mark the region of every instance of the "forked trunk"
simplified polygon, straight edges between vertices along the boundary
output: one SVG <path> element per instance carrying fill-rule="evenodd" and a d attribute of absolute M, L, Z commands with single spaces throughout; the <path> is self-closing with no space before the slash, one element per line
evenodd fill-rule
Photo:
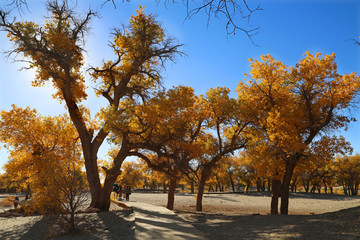
<path fill-rule="evenodd" d="M 103 209 L 102 198 L 102 188 L 98 171 L 97 160 L 98 146 L 96 147 L 91 143 L 92 137 L 87 128 L 83 118 L 80 110 L 77 104 L 73 99 L 71 89 L 68 84 L 61 89 L 69 112 L 70 117 L 79 135 L 83 152 L 84 159 L 87 178 L 89 186 L 91 196 L 91 200 L 90 207 L 98 208 L 105 211 L 109 209 Z M 66 82 L 70 83 L 70 80 Z"/>
<path fill-rule="evenodd" d="M 175 192 L 176 182 L 177 181 L 175 177 L 171 177 L 170 180 L 168 192 L 168 198 L 167 207 L 169 210 L 173 210 L 174 206 L 174 196 Z"/>
<path fill-rule="evenodd" d="M 108 211 L 110 207 L 111 199 L 111 193 L 113 189 L 113 185 L 118 175 L 114 176 L 114 175 L 107 174 L 106 178 L 101 191 L 100 199 L 99 204 L 97 207 L 98 208 L 102 211 Z"/>

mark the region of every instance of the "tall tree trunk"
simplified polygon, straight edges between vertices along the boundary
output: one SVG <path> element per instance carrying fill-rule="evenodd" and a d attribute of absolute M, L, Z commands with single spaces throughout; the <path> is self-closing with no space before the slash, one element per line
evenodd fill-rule
<path fill-rule="evenodd" d="M 97 156 L 90 153 L 86 154 L 85 152 L 84 146 L 83 146 L 86 174 L 89 186 L 91 196 L 91 200 L 90 207 L 99 208 L 97 209 L 103 210 L 107 210 L 101 208 L 101 196 L 102 187 L 100 183 L 99 170 L 98 171 L 97 160 Z"/>
<path fill-rule="evenodd" d="M 101 130 L 100 130 L 99 134 L 103 137 L 93 144 L 92 143 L 92 134 L 88 130 L 85 123 L 80 110 L 77 104 L 73 99 L 73 95 L 71 89 L 69 85 L 71 81 L 66 81 L 66 85 L 62 87 L 61 91 L 62 91 L 70 117 L 79 135 L 83 152 L 84 159 L 87 178 L 89 186 L 91 196 L 91 200 L 90 207 L 98 208 L 101 210 L 109 210 L 102 208 L 102 188 L 99 175 L 97 163 L 97 156 L 98 150 L 103 140 L 107 134 Z"/>
<path fill-rule="evenodd" d="M 204 168 L 201 174 L 200 180 L 199 182 L 197 195 L 196 204 L 196 211 L 202 211 L 202 203 L 203 195 L 205 187 L 206 182 L 210 172 L 210 168 L 209 170 L 205 165 Z"/>
<path fill-rule="evenodd" d="M 286 170 L 283 179 L 282 183 L 281 196 L 281 200 L 280 213 L 283 214 L 288 214 L 289 196 L 289 188 L 293 172 L 293 171 L 295 167 L 295 159 L 289 159 L 289 160 L 286 165 Z"/>
<path fill-rule="evenodd" d="M 276 179 L 273 179 L 272 182 L 272 190 L 271 207 L 271 214 L 273 215 L 277 215 L 278 213 L 278 205 L 280 189 L 281 181 Z"/>
<path fill-rule="evenodd" d="M 191 194 L 194 194 L 195 193 L 195 189 L 194 184 L 195 186 L 194 181 L 191 181 Z"/>
<path fill-rule="evenodd" d="M 169 210 L 173 210 L 174 206 L 174 201 L 175 189 L 177 180 L 176 177 L 171 177 L 170 180 L 169 184 L 168 197 L 167 207 Z"/>

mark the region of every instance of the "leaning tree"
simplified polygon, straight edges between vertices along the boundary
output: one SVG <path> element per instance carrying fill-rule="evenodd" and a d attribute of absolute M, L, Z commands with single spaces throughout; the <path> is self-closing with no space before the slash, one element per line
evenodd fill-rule
<path fill-rule="evenodd" d="M 132 148 L 125 139 L 120 150 L 115 154 L 110 167 L 104 169 L 106 173 L 104 184 L 100 182 L 98 162 L 98 150 L 110 133 L 106 129 L 107 124 L 105 116 L 98 121 L 91 119 L 88 109 L 80 103 L 87 98 L 85 78 L 82 71 L 84 60 L 83 53 L 85 48 L 84 37 L 87 32 L 90 20 L 98 14 L 90 9 L 83 18 L 79 18 L 77 13 L 65 2 L 52 1 L 47 3 L 47 10 L 51 15 L 43 26 L 33 22 L 21 21 L 11 18 L 8 12 L 0 11 L 0 29 L 6 32 L 13 44 L 13 52 L 18 59 L 29 62 L 29 68 L 36 69 L 36 77 L 31 83 L 35 86 L 42 86 L 46 83 L 51 83 L 56 91 L 54 97 L 65 104 L 71 119 L 79 135 L 83 152 L 86 172 L 91 194 L 91 206 L 103 210 L 108 210 L 110 205 L 110 196 L 113 184 L 120 172 L 120 166 Z M 106 62 L 100 67 L 91 69 L 91 73 L 95 83 L 95 93 L 107 100 L 107 109 L 117 110 L 127 106 L 119 104 L 122 99 L 139 97 L 145 100 L 149 94 L 148 90 L 157 87 L 161 78 L 160 71 L 166 61 L 171 60 L 179 53 L 179 45 L 173 39 L 166 36 L 164 31 L 152 15 L 146 15 L 143 9 L 139 9 L 136 16 L 131 17 L 129 25 L 115 32 L 114 41 L 111 46 L 115 54 L 115 60 Z"/>

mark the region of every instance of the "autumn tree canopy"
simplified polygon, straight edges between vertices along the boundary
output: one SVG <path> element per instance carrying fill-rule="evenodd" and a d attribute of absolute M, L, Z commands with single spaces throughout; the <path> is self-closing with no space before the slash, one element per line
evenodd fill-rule
<path fill-rule="evenodd" d="M 106 114 L 106 116 L 112 118 L 109 122 L 109 126 L 113 135 L 113 142 L 121 148 L 125 138 L 128 143 L 139 148 L 131 151 L 132 155 L 141 158 L 147 163 L 149 167 L 166 174 L 170 181 L 168 208 L 173 209 L 174 194 L 176 183 L 188 169 L 189 162 L 201 154 L 203 149 L 198 141 L 199 136 L 203 133 L 203 123 L 206 118 L 207 113 L 203 105 L 204 101 L 201 97 L 195 95 L 194 90 L 190 87 L 179 86 L 172 89 L 159 91 L 148 101 L 142 102 L 131 100 L 125 101 L 120 104 L 127 104 L 127 111 L 120 110 L 111 114 Z"/>
<path fill-rule="evenodd" d="M 350 122 L 356 120 L 344 112 L 352 106 L 359 92 L 360 83 L 359 78 L 355 73 L 340 75 L 337 71 L 337 66 L 335 60 L 335 54 L 322 56 L 319 52 L 314 55 L 308 52 L 294 67 L 289 67 L 269 55 L 261 56 L 261 61 L 255 60 L 250 60 L 252 69 L 248 78 L 249 82 L 240 82 L 237 90 L 239 98 L 244 104 L 244 110 L 249 112 L 249 116 L 252 116 L 252 130 L 254 137 L 252 141 L 253 145 L 262 153 L 265 149 L 271 156 L 270 160 L 276 164 L 279 175 L 282 180 L 281 207 L 281 214 L 288 214 L 288 202 L 289 186 L 294 169 L 300 161 L 306 161 L 309 155 L 316 154 L 329 157 L 337 153 L 344 153 L 349 150 L 349 144 L 343 137 L 339 137 L 334 134 L 334 130 L 345 128 Z"/>
<path fill-rule="evenodd" d="M 25 211 L 45 213 L 63 212 L 68 210 L 72 207 L 78 207 L 79 194 L 87 189 L 84 175 L 81 171 L 83 164 L 80 145 L 76 131 L 66 115 L 62 115 L 55 117 L 43 117 L 35 110 L 28 108 L 25 109 L 15 106 L 9 111 L 2 111 L 0 115 L 0 141 L 3 142 L 10 152 L 9 162 L 5 165 L 5 169 L 8 175 L 13 179 L 21 182 L 34 193 L 30 204 Z"/>
<path fill-rule="evenodd" d="M 205 108 L 209 114 L 203 126 L 205 134 L 198 140 L 202 143 L 202 154 L 197 159 L 196 167 L 199 171 L 199 184 L 198 188 L 196 210 L 198 211 L 202 211 L 202 200 L 205 184 L 211 175 L 213 170 L 219 162 L 226 159 L 226 157 L 245 147 L 248 140 L 245 133 L 249 122 L 245 113 L 241 109 L 241 102 L 229 96 L 230 90 L 226 87 L 218 87 L 213 89 L 209 89 L 204 98 L 205 100 L 204 104 Z"/>
<path fill-rule="evenodd" d="M 79 135 L 84 156 L 86 172 L 92 198 L 91 206 L 104 210 L 109 208 L 112 185 L 119 174 L 121 165 L 131 147 L 126 146 L 118 152 L 110 169 L 106 170 L 106 177 L 104 185 L 101 185 L 98 171 L 97 153 L 109 133 L 105 128 L 107 124 L 103 121 L 97 122 L 90 119 L 89 111 L 79 103 L 87 97 L 84 76 L 80 69 L 84 65 L 83 52 L 85 48 L 83 38 L 88 29 L 89 21 L 98 14 L 90 10 L 83 18 L 79 18 L 77 13 L 73 11 L 66 2 L 53 1 L 46 4 L 48 11 L 51 16 L 44 25 L 38 25 L 33 22 L 26 22 L 12 21 L 6 12 L 0 10 L 0 28 L 7 33 L 13 44 L 13 52 L 22 54 L 25 60 L 30 62 L 29 67 L 36 69 L 36 77 L 33 81 L 33 86 L 40 86 L 49 81 L 56 90 L 55 98 L 65 103 L 71 119 Z M 121 99 L 137 96 L 146 97 L 147 90 L 156 87 L 160 79 L 160 70 L 163 63 L 174 58 L 179 52 L 180 45 L 166 35 L 153 15 L 145 15 L 144 9 L 140 9 L 136 16 L 132 16 L 128 26 L 116 32 L 112 46 L 116 57 L 116 61 L 106 61 L 102 67 L 92 69 L 92 75 L 96 84 L 96 93 L 108 100 L 108 109 L 116 110 L 125 106 L 119 104 Z"/>

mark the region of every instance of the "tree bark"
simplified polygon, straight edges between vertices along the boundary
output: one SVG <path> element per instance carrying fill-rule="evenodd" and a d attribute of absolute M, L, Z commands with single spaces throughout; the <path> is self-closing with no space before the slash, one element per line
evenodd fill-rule
<path fill-rule="evenodd" d="M 170 180 L 168 192 L 168 198 L 167 207 L 169 210 L 173 210 L 174 206 L 174 200 L 175 190 L 177 179 L 175 177 L 171 177 Z"/>
<path fill-rule="evenodd" d="M 210 169 L 209 169 L 205 166 L 201 174 L 200 180 L 199 182 L 197 195 L 196 204 L 196 211 L 202 211 L 202 203 L 203 195 L 207 178 L 208 178 L 210 171 Z"/>
<path fill-rule="evenodd" d="M 77 104 L 73 99 L 70 84 L 69 78 L 65 86 L 61 89 L 67 106 L 70 117 L 79 135 L 83 152 L 84 159 L 86 172 L 91 196 L 91 200 L 90 207 L 98 208 L 101 210 L 106 211 L 109 209 L 103 209 L 101 201 L 102 197 L 102 187 L 100 183 L 100 179 L 98 171 L 97 160 L 98 145 L 101 145 L 100 140 L 95 148 L 91 142 L 92 138 L 92 134 L 90 134 L 85 124 L 81 113 Z"/>
<path fill-rule="evenodd" d="M 280 189 L 281 181 L 276 179 L 273 179 L 272 182 L 272 190 L 271 207 L 271 215 L 277 215 L 278 213 L 278 205 Z"/>
<path fill-rule="evenodd" d="M 290 158 L 286 165 L 286 170 L 283 179 L 282 183 L 281 196 L 281 200 L 280 213 L 283 214 L 288 214 L 289 196 L 289 188 L 293 172 L 293 171 L 295 167 L 295 159 Z"/>
<path fill-rule="evenodd" d="M 110 207 L 110 199 L 111 193 L 113 189 L 113 185 L 118 175 L 107 174 L 101 192 L 99 204 L 95 207 L 103 211 L 108 211 Z"/>
<path fill-rule="evenodd" d="M 191 181 L 191 194 L 194 194 L 195 192 L 194 181 Z"/>

